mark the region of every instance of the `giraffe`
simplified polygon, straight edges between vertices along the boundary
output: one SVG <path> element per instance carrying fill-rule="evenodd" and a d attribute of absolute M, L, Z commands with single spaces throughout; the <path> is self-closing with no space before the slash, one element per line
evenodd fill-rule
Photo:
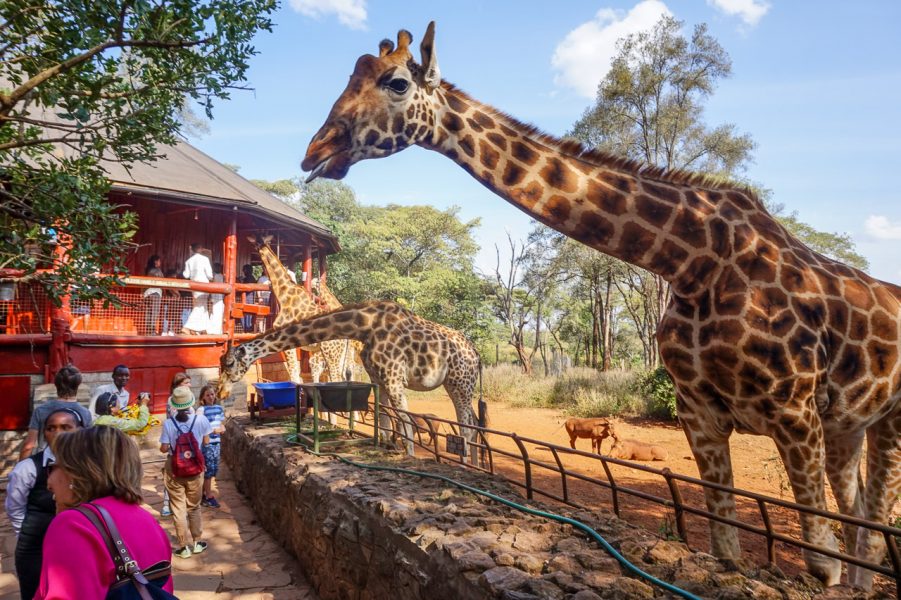
<path fill-rule="evenodd" d="M 352 339 L 363 343 L 361 359 L 372 382 L 380 386 L 389 405 L 405 411 L 409 410 L 404 389 L 428 391 L 443 385 L 453 403 L 458 421 L 466 425 L 475 425 L 476 421 L 471 401 L 480 368 L 480 357 L 474 346 L 462 333 L 422 318 L 393 302 L 380 301 L 348 305 L 331 312 L 271 329 L 243 344 L 228 348 L 221 358 L 219 384 L 219 397 L 228 397 L 233 382 L 239 381 L 255 361 L 270 354 L 292 348 L 338 339 Z M 464 435 L 470 442 L 474 438 L 475 430 L 464 428 Z"/>
<path fill-rule="evenodd" d="M 362 364 L 358 357 L 362 351 L 363 347 L 362 343 L 356 340 L 344 340 L 344 355 L 341 363 L 343 372 L 346 378 L 352 378 L 354 368 L 356 364 Z M 324 280 L 321 278 L 313 279 L 313 284 L 314 290 L 322 303 L 326 311 L 331 311 L 342 307 L 343 305 L 331 291 Z M 318 379 L 314 373 L 313 380 L 317 381 Z"/>
<path fill-rule="evenodd" d="M 360 159 L 385 157 L 414 145 L 444 154 L 492 191 L 539 221 L 591 247 L 662 276 L 671 285 L 672 297 L 657 330 L 661 358 L 676 387 L 678 415 L 703 480 L 724 485 L 734 484 L 728 438 L 733 431 L 770 436 L 776 444 L 798 503 L 826 509 L 824 470 L 841 512 L 885 524 L 901 487 L 901 289 L 811 251 L 774 219 L 752 192 L 690 173 L 665 171 L 548 136 L 471 97 L 440 78 L 432 22 L 420 45 L 421 65 L 411 55 L 412 34 L 402 29 L 395 44 L 386 39 L 379 44 L 379 54 L 359 57 L 348 84 L 310 144 L 301 166 L 315 177 L 341 179 Z M 882 535 L 846 525 L 843 532 L 847 549 L 861 558 L 879 563 L 886 550 Z M 711 550 L 720 558 L 737 559 L 741 551 L 736 528 L 711 521 Z M 837 542 L 825 518 L 801 515 L 803 538 L 810 543 L 837 549 Z M 807 569 L 830 586 L 840 582 L 840 561 L 806 550 Z M 723 491 L 706 489 L 707 509 L 721 517 L 737 519 L 734 496 Z M 848 582 L 866 588 L 872 587 L 872 571 L 849 566 Z M 859 465 L 864 437 L 867 443 L 867 476 L 864 484 Z"/>
<path fill-rule="evenodd" d="M 288 270 L 281 262 L 271 247 L 271 236 L 249 236 L 248 239 L 256 246 L 270 281 L 272 292 L 279 301 L 279 311 L 273 323 L 273 327 L 279 327 L 295 321 L 306 319 L 324 312 L 323 307 L 317 303 L 310 292 L 302 285 L 298 285 L 290 278 Z M 344 346 L 340 341 L 328 341 L 311 347 L 311 362 L 324 361 L 331 381 L 341 380 L 341 367 L 343 355 L 345 351 Z M 290 380 L 296 383 L 302 383 L 299 362 L 295 351 L 291 350 L 284 353 Z"/>

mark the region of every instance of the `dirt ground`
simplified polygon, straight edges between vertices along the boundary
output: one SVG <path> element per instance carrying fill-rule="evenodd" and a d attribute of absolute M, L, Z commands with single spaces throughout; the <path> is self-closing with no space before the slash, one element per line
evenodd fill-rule
<path fill-rule="evenodd" d="M 773 441 L 768 437 L 734 434 L 731 443 L 735 487 L 788 501 L 794 500 L 787 478 Z M 668 452 L 667 460 L 639 463 L 655 469 L 669 468 L 673 472 L 697 478 L 699 474 L 683 431 L 676 424 L 634 419 L 619 419 L 615 424 L 619 437 L 644 441 L 665 447 Z M 569 437 L 563 425 L 567 417 L 558 410 L 489 406 L 489 429 L 515 433 L 520 436 L 568 447 Z M 623 519 L 665 535 L 675 532 L 672 510 L 638 498 L 621 496 L 619 503 Z M 658 474 L 614 466 L 610 468 L 617 484 L 660 497 L 671 497 L 666 481 Z M 570 501 L 578 504 L 612 510 L 611 493 L 597 486 L 577 481 L 570 477 L 567 481 Z M 413 395 L 410 399 L 411 410 L 456 420 L 451 402 L 436 398 Z M 798 514 L 791 510 L 777 507 L 769 509 L 769 517 L 776 531 L 800 538 Z M 585 457 L 560 455 L 565 468 L 607 481 L 600 460 Z M 690 514 L 687 518 L 688 543 L 695 550 L 709 551 L 708 521 Z M 741 532 L 743 555 L 758 563 L 766 563 L 767 538 L 756 534 Z M 800 551 L 776 541 L 777 565 L 792 575 L 804 567 Z M 763 527 L 763 521 L 756 500 L 738 498 L 739 519 L 743 522 Z M 547 470 L 532 468 L 535 486 L 542 486 L 561 495 L 560 477 Z M 679 490 L 686 505 L 705 509 L 702 488 L 679 482 Z M 524 481 L 522 460 L 495 459 L 497 470 L 511 478 Z M 555 464 L 554 454 L 546 447 L 526 441 L 524 446 L 532 459 Z M 489 442 L 520 456 L 515 444 L 507 440 L 489 438 Z M 576 448 L 587 452 L 591 450 L 590 439 L 576 440 Z M 607 438 L 601 446 L 606 454 L 613 442 Z M 836 510 L 835 502 L 829 497 L 830 510 Z M 841 533 L 836 523 L 836 534 Z"/>

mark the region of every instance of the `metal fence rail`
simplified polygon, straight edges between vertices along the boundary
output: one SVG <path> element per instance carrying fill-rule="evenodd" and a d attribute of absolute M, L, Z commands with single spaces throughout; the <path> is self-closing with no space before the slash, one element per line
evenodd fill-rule
<path fill-rule="evenodd" d="M 382 404 L 387 423 L 378 426 L 383 436 L 415 445 L 432 456 L 436 462 L 454 463 L 464 467 L 498 476 L 522 490 L 529 500 L 537 495 L 578 508 L 589 508 L 573 500 L 569 483 L 576 481 L 610 491 L 613 512 L 619 517 L 623 495 L 641 499 L 671 509 L 678 536 L 688 545 L 689 538 L 685 517 L 691 515 L 733 526 L 766 539 L 767 560 L 774 565 L 777 558 L 777 541 L 799 549 L 811 551 L 871 570 L 894 580 L 898 593 L 901 598 L 901 555 L 897 546 L 901 537 L 901 529 L 863 519 L 831 512 L 673 472 L 669 468 L 658 469 L 633 462 L 569 448 L 548 442 L 489 428 L 463 424 L 452 420 L 401 410 Z M 773 507 L 822 517 L 841 524 L 848 524 L 880 533 L 886 542 L 888 564 L 876 564 L 846 553 L 819 546 L 780 532 L 774 528 L 771 512 Z M 682 486 L 712 489 L 730 493 L 749 501 L 758 511 L 763 526 L 721 516 L 683 502 Z M 659 496 L 621 484 L 614 477 L 611 464 L 657 476 L 664 480 L 669 493 L 668 497 Z M 605 475 L 604 480 L 565 466 L 564 459 L 571 456 L 587 458 L 599 463 Z M 448 432 L 471 438 L 468 457 L 446 452 Z M 499 458 L 522 463 L 522 479 L 512 478 L 496 469 Z M 533 471 L 537 469 L 555 475 L 561 488 L 558 492 L 536 483 Z M 539 460 L 530 456 L 526 444 L 538 446 L 551 452 L 554 462 Z M 509 440 L 516 452 L 498 446 L 497 440 Z"/>

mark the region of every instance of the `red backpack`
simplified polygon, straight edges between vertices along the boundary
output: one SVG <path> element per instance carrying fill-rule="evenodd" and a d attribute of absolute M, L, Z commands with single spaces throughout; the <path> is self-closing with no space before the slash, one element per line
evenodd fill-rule
<path fill-rule="evenodd" d="M 173 422 L 179 434 L 174 444 L 171 465 L 172 476 L 179 478 L 193 477 L 205 471 L 205 461 L 196 438 L 192 432 L 197 416 L 195 415 L 187 431 L 181 429 L 177 421 L 172 417 Z"/>

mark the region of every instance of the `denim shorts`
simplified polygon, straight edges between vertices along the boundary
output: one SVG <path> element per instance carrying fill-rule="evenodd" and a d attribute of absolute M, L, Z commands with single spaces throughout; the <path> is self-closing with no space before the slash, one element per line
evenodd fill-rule
<path fill-rule="evenodd" d="M 205 463 L 205 478 L 211 478 L 217 476 L 220 458 L 220 443 L 210 443 L 202 446 L 202 451 Z"/>

